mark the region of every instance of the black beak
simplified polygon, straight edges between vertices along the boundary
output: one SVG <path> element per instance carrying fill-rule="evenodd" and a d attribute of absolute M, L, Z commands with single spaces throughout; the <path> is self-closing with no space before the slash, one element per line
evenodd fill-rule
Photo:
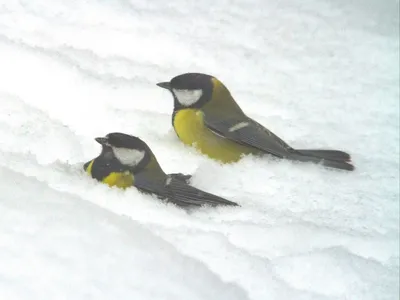
<path fill-rule="evenodd" d="M 108 143 L 108 138 L 104 137 L 98 137 L 94 139 L 99 143 L 99 144 L 104 145 Z"/>
<path fill-rule="evenodd" d="M 161 83 L 157 83 L 157 87 L 158 86 L 165 89 L 170 90 L 171 90 L 171 86 L 170 82 L 159 82 Z"/>

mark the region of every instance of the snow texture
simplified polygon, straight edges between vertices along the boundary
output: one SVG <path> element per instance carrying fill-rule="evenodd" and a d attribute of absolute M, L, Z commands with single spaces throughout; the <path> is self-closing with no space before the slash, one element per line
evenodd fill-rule
<path fill-rule="evenodd" d="M 112 1 L 10 0 L 0 4 L 0 299 L 15 300 L 40 299 L 120 299 L 345 300 L 395 300 L 399 293 L 399 0 L 306 0 L 164 1 L 116 0 Z M 222 166 L 180 143 L 171 126 L 172 96 L 154 84 L 186 72 L 202 72 L 216 76 L 226 84 L 243 110 L 296 148 L 334 148 L 350 152 L 357 168 L 353 173 L 327 169 L 317 165 L 248 157 L 235 164 Z M 133 189 L 123 191 L 100 184 L 85 175 L 81 164 L 98 155 L 100 148 L 93 138 L 115 131 L 136 135 L 148 143 L 166 172 L 193 173 L 193 185 L 239 203 L 241 207 L 203 208 L 189 213 L 172 205 L 166 205 Z"/>

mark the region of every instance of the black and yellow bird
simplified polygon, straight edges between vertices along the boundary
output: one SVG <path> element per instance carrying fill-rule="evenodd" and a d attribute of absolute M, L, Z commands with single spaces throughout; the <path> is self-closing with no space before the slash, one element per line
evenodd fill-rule
<path fill-rule="evenodd" d="M 92 160 L 84 164 L 84 170 L 92 177 L 110 186 L 115 186 L 121 188 L 135 187 L 140 191 L 149 194 L 154 194 L 159 198 L 183 207 L 189 207 L 207 205 L 211 206 L 224 205 L 237 206 L 236 203 L 206 192 L 191 186 L 188 182 L 191 176 L 179 173 L 171 174 L 164 173 L 152 151 L 145 142 L 136 137 L 122 133 L 115 132 L 108 134 L 104 137 L 95 138 L 96 141 L 101 144 L 102 150 L 99 156 Z"/>
<path fill-rule="evenodd" d="M 156 84 L 170 91 L 174 99 L 174 109 L 172 117 L 172 124 L 179 139 L 186 145 L 193 146 L 201 152 L 211 158 L 226 163 L 236 162 L 247 154 L 261 155 L 269 154 L 279 158 L 296 161 L 320 163 L 325 166 L 350 171 L 354 170 L 349 153 L 337 150 L 326 150 L 320 149 L 306 150 L 294 149 L 268 129 L 246 115 L 235 101 L 230 92 L 221 81 L 212 76 L 199 73 L 187 73 L 176 76 L 168 82 L 161 82 Z"/>

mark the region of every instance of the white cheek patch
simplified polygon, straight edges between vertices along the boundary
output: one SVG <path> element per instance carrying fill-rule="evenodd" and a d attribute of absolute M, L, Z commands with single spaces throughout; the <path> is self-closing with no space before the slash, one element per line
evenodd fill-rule
<path fill-rule="evenodd" d="M 201 89 L 189 90 L 172 89 L 172 90 L 178 101 L 181 105 L 185 106 L 189 106 L 197 102 L 201 97 L 203 93 Z"/>
<path fill-rule="evenodd" d="M 241 122 L 229 128 L 229 132 L 233 132 L 237 130 L 241 129 L 248 126 L 250 124 L 247 122 Z"/>
<path fill-rule="evenodd" d="M 133 149 L 124 148 L 120 148 L 112 147 L 113 151 L 116 158 L 124 165 L 132 166 L 137 166 L 143 159 L 145 155 L 145 153 L 146 152 Z"/>

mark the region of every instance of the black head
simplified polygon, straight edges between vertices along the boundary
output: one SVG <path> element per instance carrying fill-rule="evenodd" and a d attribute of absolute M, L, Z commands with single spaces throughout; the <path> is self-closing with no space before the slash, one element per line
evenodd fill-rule
<path fill-rule="evenodd" d="M 150 160 L 152 153 L 150 149 L 145 142 L 137 137 L 122 133 L 116 132 L 107 134 L 105 137 L 98 137 L 94 139 L 102 145 L 103 149 L 110 149 L 121 164 L 130 167 L 137 168 L 146 166 Z"/>
<path fill-rule="evenodd" d="M 169 90 L 172 94 L 174 98 L 174 102 L 175 110 L 186 108 L 200 108 L 204 105 L 211 100 L 213 90 L 214 82 L 217 79 L 214 77 L 206 74 L 198 73 L 187 73 L 176 76 L 169 82 L 161 82 L 156 84 L 161 87 Z"/>
<path fill-rule="evenodd" d="M 114 132 L 112 133 L 108 133 L 105 137 L 101 137 L 95 138 L 96 141 L 103 145 L 119 148 L 124 148 L 137 150 L 144 151 L 148 151 L 149 148 L 145 142 L 139 138 L 134 136 L 118 132 Z"/>

